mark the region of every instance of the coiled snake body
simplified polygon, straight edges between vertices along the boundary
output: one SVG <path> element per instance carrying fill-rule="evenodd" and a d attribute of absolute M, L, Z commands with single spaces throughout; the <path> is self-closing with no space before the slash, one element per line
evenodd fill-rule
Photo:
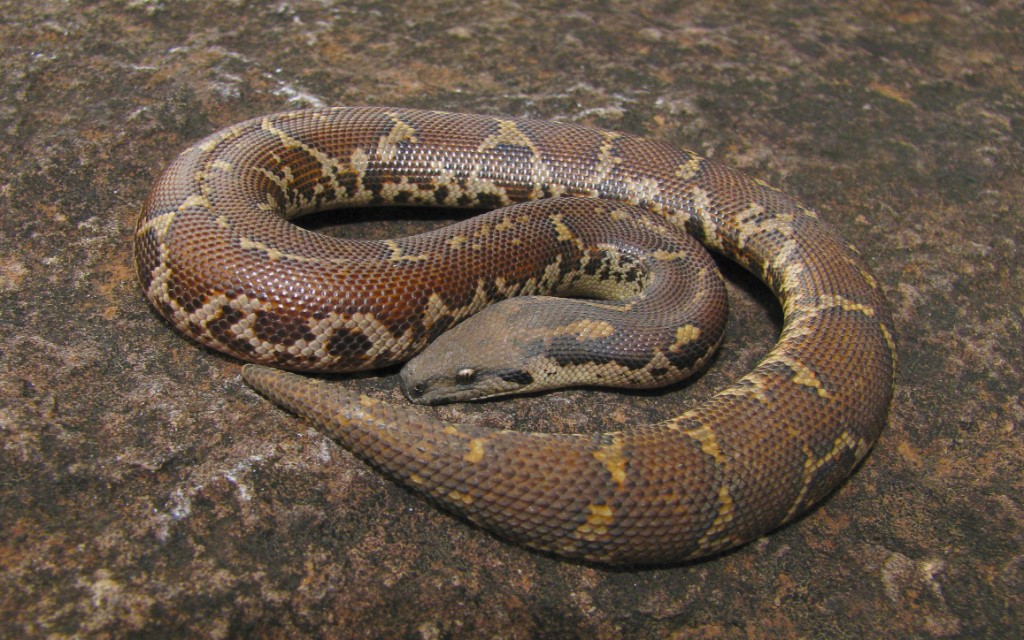
<path fill-rule="evenodd" d="M 593 435 L 550 435 L 455 425 L 277 370 L 247 365 L 242 375 L 265 395 L 313 421 L 348 448 L 401 482 L 486 528 L 534 548 L 605 563 L 662 563 L 708 555 L 744 543 L 798 515 L 837 486 L 868 451 L 879 434 L 891 397 L 895 366 L 892 320 L 879 285 L 857 254 L 817 215 L 777 190 L 706 159 L 655 141 L 568 124 L 381 108 L 338 108 L 277 114 L 228 127 L 185 151 L 156 184 L 137 226 L 135 253 L 139 278 L 151 302 L 173 325 L 205 344 L 254 362 L 307 370 L 356 370 L 409 358 L 439 331 L 510 289 L 531 294 L 536 281 L 515 284 L 494 274 L 469 282 L 458 294 L 449 295 L 452 274 L 430 272 L 430 247 L 377 243 L 378 259 L 403 264 L 402 284 L 425 284 L 425 294 L 383 295 L 396 281 L 383 272 L 346 280 L 347 269 L 370 250 L 356 241 L 337 258 L 338 242 L 294 227 L 283 218 L 339 205 L 397 202 L 482 207 L 564 196 L 595 198 L 644 209 L 749 269 L 769 286 L 783 304 L 784 324 L 778 343 L 753 371 L 698 406 L 660 423 Z M 345 281 L 348 299 L 369 291 L 357 310 L 326 299 L 338 290 Z M 465 233 L 456 245 L 472 245 Z"/>

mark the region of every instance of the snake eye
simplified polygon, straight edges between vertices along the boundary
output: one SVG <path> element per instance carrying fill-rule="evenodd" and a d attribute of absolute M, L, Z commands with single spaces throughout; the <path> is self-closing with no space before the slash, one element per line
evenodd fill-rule
<path fill-rule="evenodd" d="M 473 382 L 476 376 L 476 370 L 472 368 L 464 368 L 457 371 L 455 378 L 456 383 L 463 385 L 467 385 Z"/>

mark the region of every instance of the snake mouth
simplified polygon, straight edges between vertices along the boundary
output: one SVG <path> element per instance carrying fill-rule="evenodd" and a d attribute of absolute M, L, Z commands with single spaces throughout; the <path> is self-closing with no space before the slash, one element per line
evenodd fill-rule
<path fill-rule="evenodd" d="M 422 381 L 413 382 L 409 382 L 404 375 L 400 375 L 399 380 L 399 385 L 402 392 L 411 403 L 424 404 L 423 399 L 428 389 L 426 383 Z"/>
<path fill-rule="evenodd" d="M 480 390 L 470 387 L 460 388 L 457 383 L 451 384 L 446 380 L 433 380 L 415 379 L 407 373 L 407 369 L 403 368 L 399 375 L 399 385 L 402 392 L 411 403 L 430 406 L 460 402 L 465 402 L 484 399 Z"/>

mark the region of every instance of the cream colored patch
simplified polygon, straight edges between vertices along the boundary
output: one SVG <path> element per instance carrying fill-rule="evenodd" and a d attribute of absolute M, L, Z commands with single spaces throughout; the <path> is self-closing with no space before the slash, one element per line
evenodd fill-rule
<path fill-rule="evenodd" d="M 765 209 L 759 203 L 750 203 L 740 214 L 736 231 L 736 241 L 739 247 L 745 247 L 751 238 L 760 235 L 777 235 L 789 240 L 789 246 L 783 251 L 795 251 L 797 246 L 792 240 L 794 234 L 793 223 L 796 218 L 792 212 L 778 212 L 771 216 L 764 217 Z M 781 259 L 778 263 L 785 264 Z"/>
<path fill-rule="evenodd" d="M 604 465 L 605 468 L 609 473 L 613 481 L 620 487 L 624 485 L 627 476 L 626 471 L 626 467 L 628 463 L 628 458 L 623 455 L 623 451 L 622 442 L 616 439 L 610 445 L 604 446 L 593 453 L 593 457 Z"/>
<path fill-rule="evenodd" d="M 166 213 L 150 218 L 144 224 L 139 227 L 136 235 L 140 237 L 152 229 L 155 236 L 162 242 L 175 216 L 180 212 L 182 207 L 179 207 L 178 211 Z M 201 196 L 192 196 L 194 197 L 201 198 Z"/>
<path fill-rule="evenodd" d="M 844 430 L 833 440 L 833 447 L 827 453 L 820 457 L 815 457 L 812 451 L 805 447 L 804 452 L 806 456 L 804 467 L 806 481 L 805 485 L 809 483 L 810 477 L 823 466 L 839 457 L 845 451 L 857 451 L 858 448 L 856 440 L 850 435 L 848 431 Z"/>
<path fill-rule="evenodd" d="M 487 239 L 491 235 L 492 231 L 492 226 L 487 223 L 482 223 L 473 234 L 473 237 L 483 239 Z"/>
<path fill-rule="evenodd" d="M 556 239 L 560 242 L 572 242 L 579 246 L 583 246 L 580 240 L 576 238 L 572 231 L 564 222 L 563 216 L 560 214 L 554 214 L 548 217 L 556 232 Z"/>
<path fill-rule="evenodd" d="M 798 204 L 797 206 L 798 210 L 805 216 L 816 220 L 820 217 L 817 212 L 802 205 Z"/>
<path fill-rule="evenodd" d="M 669 351 L 674 353 L 679 352 L 685 346 L 692 344 L 700 339 L 701 333 L 700 328 L 689 324 L 677 328 L 673 344 L 669 347 Z"/>
<path fill-rule="evenodd" d="M 193 207 L 198 207 L 209 210 L 212 209 L 212 204 L 208 198 L 204 195 L 197 194 L 193 194 L 184 199 L 178 207 L 178 212 L 182 212 L 187 209 Z"/>
<path fill-rule="evenodd" d="M 318 257 L 284 252 L 263 242 L 253 240 L 247 237 L 241 237 L 238 241 L 238 247 L 243 250 L 259 251 L 271 260 L 278 260 L 287 259 L 298 263 L 321 264 L 331 264 L 335 269 L 335 274 L 342 275 L 349 273 L 347 267 L 350 266 L 350 260 L 344 256 L 332 257 Z"/>
<path fill-rule="evenodd" d="M 638 180 L 623 178 L 622 183 L 627 187 L 627 192 L 626 201 L 634 205 L 639 205 L 643 202 L 651 211 L 660 212 L 664 206 L 657 202 L 657 198 L 662 194 L 662 185 L 660 181 L 649 177 L 645 177 Z"/>
<path fill-rule="evenodd" d="M 737 214 L 737 223 L 740 229 L 751 228 L 757 228 L 757 223 L 764 215 L 765 209 L 760 203 L 752 202 Z M 738 247 L 743 248 L 747 240 L 747 235 L 741 233 L 738 237 Z"/>
<path fill-rule="evenodd" d="M 243 250 L 254 250 L 262 252 L 270 261 L 279 260 L 287 256 L 286 254 L 278 249 L 262 242 L 254 241 L 247 237 L 243 237 L 239 239 L 239 247 Z"/>
<path fill-rule="evenodd" d="M 205 141 L 201 144 L 199 144 L 197 148 L 204 152 L 208 153 L 216 149 L 219 144 L 224 141 L 220 138 Z M 185 153 L 192 150 L 191 146 Z"/>
<path fill-rule="evenodd" d="M 782 193 L 782 191 L 776 187 L 775 187 L 761 179 L 755 178 L 752 180 L 758 185 L 764 188 L 777 193 Z"/>
<path fill-rule="evenodd" d="M 513 229 L 519 220 L 516 217 L 505 214 L 497 225 L 495 225 L 494 229 L 499 232 L 506 231 Z"/>
<path fill-rule="evenodd" d="M 266 200 L 266 202 L 256 203 L 256 208 L 261 211 L 271 213 L 277 212 L 281 210 L 279 201 L 268 191 L 263 194 Z"/>
<path fill-rule="evenodd" d="M 803 502 L 809 490 L 815 474 L 822 467 L 838 458 L 846 451 L 853 451 L 855 458 L 858 462 L 866 454 L 870 447 L 865 440 L 853 437 L 847 430 L 842 430 L 833 441 L 833 447 L 822 456 L 818 457 L 805 444 L 803 451 L 805 458 L 803 474 L 803 482 L 801 490 L 784 518 L 783 522 L 787 521 L 802 511 Z"/>
<path fill-rule="evenodd" d="M 601 195 L 596 188 L 603 183 L 607 182 L 616 169 L 623 161 L 620 157 L 616 156 L 614 152 L 615 141 L 622 136 L 619 134 L 608 132 L 602 132 L 604 139 L 599 147 L 597 157 L 597 162 L 593 170 L 593 176 L 591 180 L 593 187 L 591 194 L 594 198 Z"/>
<path fill-rule="evenodd" d="M 198 194 L 188 195 L 180 204 L 175 211 L 162 214 L 152 217 L 137 229 L 136 236 L 140 237 L 152 230 L 159 244 L 160 252 L 166 256 L 165 238 L 176 215 L 192 207 L 198 207 L 208 210 L 212 210 L 212 204 L 204 195 Z"/>
<path fill-rule="evenodd" d="M 414 255 L 406 255 L 403 250 L 396 241 L 389 239 L 382 242 L 391 252 L 388 260 L 392 262 L 415 262 L 427 260 L 430 258 L 426 254 Z"/>
<path fill-rule="evenodd" d="M 557 259 L 546 266 L 540 278 L 536 280 L 531 279 L 523 288 L 523 295 L 531 295 L 539 291 L 551 291 L 553 287 L 554 283 L 558 282 L 561 276 L 561 255 Z"/>
<path fill-rule="evenodd" d="M 409 142 L 414 143 L 418 142 L 416 135 L 416 130 L 411 126 L 400 120 L 398 116 L 394 114 L 388 114 L 393 121 L 394 125 L 387 135 L 380 137 L 377 148 L 377 155 L 381 161 L 389 163 L 393 162 L 397 156 L 400 142 Z"/>
<path fill-rule="evenodd" d="M 879 323 L 879 326 L 892 357 L 893 363 L 893 368 L 895 371 L 896 365 L 896 345 L 893 337 L 887 326 L 883 323 Z"/>
<path fill-rule="evenodd" d="M 221 318 L 224 308 L 239 312 L 240 319 L 229 328 L 230 333 L 249 342 L 256 357 L 271 357 L 284 352 L 298 356 L 315 359 L 327 365 L 339 358 L 326 350 L 331 339 L 339 330 L 359 332 L 366 336 L 373 346 L 367 352 L 367 357 L 374 358 L 384 354 L 393 354 L 407 351 L 411 342 L 410 333 L 394 335 L 371 314 L 356 313 L 351 316 L 333 313 L 318 319 L 310 319 L 308 327 L 312 340 L 301 339 L 287 346 L 258 338 L 254 329 L 259 311 L 263 311 L 267 305 L 255 298 L 251 299 L 244 295 L 231 300 L 218 296 L 210 299 L 203 307 L 187 315 L 176 305 L 172 304 L 174 321 L 183 330 L 191 329 L 196 338 L 207 344 L 219 344 L 218 340 L 205 329 L 209 320 Z"/>
<path fill-rule="evenodd" d="M 671 252 L 659 249 L 651 253 L 650 255 L 654 260 L 666 262 L 682 259 L 686 259 L 690 256 L 690 252 L 683 250 Z"/>
<path fill-rule="evenodd" d="M 429 327 L 433 326 L 439 319 L 450 315 L 454 315 L 441 296 L 439 296 L 436 292 L 432 292 L 427 301 L 424 312 L 424 322 Z"/>
<path fill-rule="evenodd" d="M 614 513 L 609 505 L 591 504 L 588 507 L 588 514 L 585 523 L 579 526 L 576 531 L 579 536 L 589 541 L 593 541 L 608 534 L 608 529 L 615 521 Z"/>
<path fill-rule="evenodd" d="M 512 203 L 505 189 L 493 181 L 480 178 L 478 171 L 473 171 L 464 180 L 456 177 L 451 169 L 442 161 L 433 161 L 427 169 L 434 177 L 432 181 L 433 193 L 440 189 L 444 189 L 447 193 L 443 204 L 450 206 L 457 206 L 462 205 L 473 206 L 479 204 L 481 195 L 486 195 L 495 200 L 502 206 L 506 206 Z"/>
<path fill-rule="evenodd" d="M 314 159 L 320 164 L 322 176 L 330 176 L 348 173 L 348 168 L 340 165 L 337 159 L 319 149 L 291 136 L 275 126 L 269 118 L 265 118 L 262 122 L 262 129 L 277 136 L 286 149 L 300 149 Z M 323 184 L 317 184 L 314 190 L 313 198 L 324 190 Z"/>
<path fill-rule="evenodd" d="M 821 398 L 832 398 L 831 394 L 825 388 L 815 372 L 797 359 L 776 352 L 770 355 L 764 360 L 762 364 L 777 362 L 782 364 L 791 369 L 793 373 L 792 382 L 798 385 L 808 387 L 814 389 Z"/>
<path fill-rule="evenodd" d="M 878 289 L 878 283 L 875 277 L 871 273 L 864 269 L 860 269 L 861 275 L 865 281 L 871 289 Z"/>
<path fill-rule="evenodd" d="M 825 295 L 821 296 L 822 308 L 838 307 L 846 311 L 855 311 L 863 314 L 869 317 L 874 317 L 875 313 L 875 309 L 871 306 L 857 302 L 836 294 L 831 295 Z"/>
<path fill-rule="evenodd" d="M 563 336 L 574 337 L 581 342 L 587 340 L 605 338 L 612 336 L 616 332 L 615 328 L 611 323 L 604 321 L 585 319 L 581 319 L 559 328 L 555 329 L 554 334 Z"/>
<path fill-rule="evenodd" d="M 396 181 L 386 182 L 380 185 L 379 195 L 384 201 L 391 202 L 397 201 L 402 194 L 407 194 L 406 203 L 417 203 L 415 202 L 434 204 L 434 196 L 432 191 L 420 189 L 418 185 L 409 182 L 408 178 L 403 176 Z"/>
<path fill-rule="evenodd" d="M 456 490 L 453 490 L 448 493 L 448 498 L 452 501 L 461 503 L 467 505 L 471 505 L 475 501 L 473 497 L 467 494 L 460 492 Z"/>
<path fill-rule="evenodd" d="M 708 210 L 711 204 L 709 193 L 697 185 L 693 185 L 690 189 L 690 196 L 697 220 L 701 224 L 705 243 L 712 248 L 717 249 L 721 249 L 722 245 L 719 238 L 718 230 L 713 217 Z"/>
<path fill-rule="evenodd" d="M 477 280 L 477 287 L 474 292 L 474 296 L 466 306 L 451 310 L 453 318 L 457 321 L 464 318 L 493 301 L 488 291 L 487 285 L 483 278 Z"/>
<path fill-rule="evenodd" d="M 441 296 L 434 292 L 428 298 L 424 313 L 424 321 L 428 328 L 433 326 L 440 318 L 450 318 L 455 322 L 460 321 L 487 305 L 491 300 L 488 294 L 485 282 L 479 279 L 472 299 L 465 306 L 452 308 L 446 304 Z"/>
<path fill-rule="evenodd" d="M 687 151 L 688 155 L 688 159 L 684 162 L 677 166 L 675 173 L 675 177 L 687 181 L 693 179 L 700 171 L 703 161 L 701 157 Z"/>
<path fill-rule="evenodd" d="M 631 311 L 642 298 L 642 296 L 636 301 L 632 301 L 625 303 L 620 302 L 608 303 L 601 302 L 596 300 L 588 302 L 588 306 L 593 308 L 611 311 L 619 313 L 627 313 Z M 613 290 L 618 291 L 614 287 Z"/>
<path fill-rule="evenodd" d="M 485 138 L 483 142 L 479 145 L 478 150 L 482 152 L 495 149 L 499 146 L 503 145 L 524 147 L 530 149 L 533 154 L 537 155 L 537 151 L 532 140 L 521 130 L 515 122 L 507 120 L 497 120 L 498 128 L 498 132 Z"/>
<path fill-rule="evenodd" d="M 334 357 L 327 351 L 327 346 L 334 335 L 340 330 L 357 331 L 365 335 L 373 342 L 374 346 L 371 352 L 375 355 L 387 350 L 396 353 L 408 348 L 411 339 L 408 334 L 393 335 L 389 332 L 384 332 L 372 316 L 357 314 L 350 316 L 334 313 L 319 319 L 310 319 L 308 323 L 309 334 L 314 338 L 310 340 L 300 339 L 287 347 L 288 353 L 307 358 L 314 358 L 328 363 Z M 267 348 L 280 347 L 280 345 L 267 344 Z"/>
<path fill-rule="evenodd" d="M 711 426 L 704 424 L 694 429 L 684 430 L 684 434 L 697 441 L 703 453 L 711 457 L 715 461 L 716 465 L 721 466 L 726 462 L 718 444 L 715 432 Z"/>
<path fill-rule="evenodd" d="M 619 207 L 616 207 L 609 210 L 608 214 L 610 219 L 617 222 L 628 222 L 634 220 L 634 215 L 627 209 Z"/>
<path fill-rule="evenodd" d="M 636 388 L 650 388 L 656 386 L 663 386 L 668 381 L 681 379 L 702 363 L 702 358 L 698 358 L 693 366 L 683 369 L 675 366 L 660 349 L 655 349 L 648 363 L 637 369 L 631 368 L 613 361 L 602 363 L 592 362 L 566 365 L 549 358 L 535 358 L 535 378 L 546 380 L 552 388 L 585 384 L 592 384 L 594 380 L 600 380 L 603 386 L 632 386 Z"/>
<path fill-rule="evenodd" d="M 718 507 L 716 516 L 710 527 L 698 541 L 698 548 L 716 549 L 731 546 L 736 542 L 733 536 L 728 536 L 724 539 L 719 541 L 713 541 L 721 532 L 727 529 L 734 519 L 735 513 L 735 505 L 730 493 L 728 483 L 723 483 L 718 489 Z"/>
<path fill-rule="evenodd" d="M 738 383 L 728 387 L 719 392 L 718 396 L 745 398 L 752 398 L 767 407 L 772 400 L 767 391 L 770 387 L 770 383 L 774 381 L 774 375 L 761 369 L 756 369 L 741 379 Z"/>
<path fill-rule="evenodd" d="M 481 438 L 475 438 L 470 440 L 468 452 L 463 457 L 464 461 L 474 464 L 481 462 L 485 456 L 485 440 Z"/>
<path fill-rule="evenodd" d="M 367 337 L 372 345 L 366 352 L 366 356 L 372 359 L 385 354 L 392 354 L 404 352 L 412 341 L 411 332 L 398 335 L 392 334 L 389 325 L 379 320 L 373 313 L 355 313 L 350 316 L 348 321 L 344 326 L 350 330 L 355 329 Z"/>
<path fill-rule="evenodd" d="M 360 176 L 365 175 L 365 173 L 369 167 L 370 160 L 369 156 L 364 149 L 357 147 L 351 152 L 350 163 L 352 169 Z"/>
<path fill-rule="evenodd" d="M 288 194 L 291 189 L 291 184 L 294 178 L 290 167 L 285 165 L 280 168 L 284 175 L 280 176 L 266 168 L 262 167 L 256 167 L 255 171 L 263 175 L 280 189 L 284 194 Z"/>
<path fill-rule="evenodd" d="M 211 152 L 217 148 L 220 144 L 239 138 L 245 132 L 236 125 L 223 130 L 216 136 L 201 143 L 198 147 L 201 151 L 207 152 Z M 193 148 L 189 147 L 182 155 L 190 152 Z"/>

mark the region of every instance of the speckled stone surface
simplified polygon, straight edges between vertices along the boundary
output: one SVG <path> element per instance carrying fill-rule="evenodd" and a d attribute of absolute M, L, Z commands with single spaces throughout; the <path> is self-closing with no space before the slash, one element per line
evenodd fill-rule
<path fill-rule="evenodd" d="M 721 638 L 1014 637 L 1024 630 L 1024 385 L 1021 331 L 1024 324 L 1024 9 L 1019 2 L 559 2 L 316 2 L 42 1 L 4 4 L 0 17 L 0 441 L 0 637 L 124 637 Z M 567 120 L 640 133 L 693 148 L 776 184 L 822 212 L 866 255 L 887 292 L 898 322 L 902 368 L 888 427 L 870 458 L 844 487 L 807 517 L 752 544 L 709 561 L 668 568 L 610 571 L 531 553 L 463 524 L 387 481 L 298 420 L 263 401 L 239 381 L 239 364 L 190 344 L 156 317 L 135 282 L 130 253 L 133 223 L 153 180 L 182 146 L 220 127 L 264 112 L 326 104 L 385 104 Z M 780 314 L 764 288 L 735 268 L 726 269 L 734 311 L 723 352 L 703 379 L 682 388 L 642 395 L 575 391 L 498 403 L 434 409 L 445 418 L 559 432 L 618 428 L 675 414 L 751 368 L 775 340 Z M 323 216 L 315 228 L 381 238 L 439 224 L 407 212 L 399 219 L 373 213 L 339 229 Z M 338 382 L 401 402 L 393 372 Z"/>

